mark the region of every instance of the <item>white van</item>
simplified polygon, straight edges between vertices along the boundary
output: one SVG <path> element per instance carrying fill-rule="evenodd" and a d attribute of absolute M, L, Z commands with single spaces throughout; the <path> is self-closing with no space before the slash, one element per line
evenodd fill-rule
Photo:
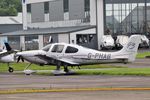
<path fill-rule="evenodd" d="M 143 48 L 146 47 L 144 48 L 149 48 L 149 40 L 145 35 L 141 35 L 141 39 L 139 47 Z"/>
<path fill-rule="evenodd" d="M 115 47 L 114 40 L 111 35 L 104 35 L 102 38 L 102 44 L 100 45 L 101 47 L 101 49 L 111 49 Z"/>
<path fill-rule="evenodd" d="M 129 39 L 129 37 L 125 35 L 118 35 L 116 41 L 116 46 L 117 50 L 118 48 L 122 48 L 125 44 L 126 45 Z"/>

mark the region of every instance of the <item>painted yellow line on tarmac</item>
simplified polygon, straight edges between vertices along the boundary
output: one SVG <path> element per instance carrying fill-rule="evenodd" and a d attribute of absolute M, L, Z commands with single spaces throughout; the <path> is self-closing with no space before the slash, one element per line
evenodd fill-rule
<path fill-rule="evenodd" d="M 37 93 L 52 92 L 72 92 L 87 91 L 138 91 L 149 90 L 150 92 L 150 88 L 78 88 L 74 89 L 68 88 L 66 89 L 23 89 L 9 90 L 0 90 L 0 94 L 10 94 L 25 93 Z"/>

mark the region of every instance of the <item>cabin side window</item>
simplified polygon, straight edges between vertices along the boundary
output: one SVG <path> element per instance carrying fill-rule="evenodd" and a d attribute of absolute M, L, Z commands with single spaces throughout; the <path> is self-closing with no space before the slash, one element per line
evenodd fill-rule
<path fill-rule="evenodd" d="M 66 53 L 74 53 L 78 52 L 78 49 L 74 47 L 68 46 L 65 52 Z"/>
<path fill-rule="evenodd" d="M 64 45 L 54 45 L 54 47 L 53 47 L 51 52 L 61 53 L 63 51 L 64 47 Z"/>

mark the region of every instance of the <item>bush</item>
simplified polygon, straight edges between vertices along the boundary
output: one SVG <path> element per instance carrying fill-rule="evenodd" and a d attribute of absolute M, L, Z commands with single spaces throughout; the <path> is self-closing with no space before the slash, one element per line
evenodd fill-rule
<path fill-rule="evenodd" d="M 0 8 L 0 16 L 6 16 L 7 14 L 7 9 Z"/>
<path fill-rule="evenodd" d="M 17 14 L 17 12 L 21 12 L 22 10 L 21 0 L 0 0 L 0 16 L 16 16 Z"/>
<path fill-rule="evenodd" d="M 10 16 L 16 16 L 17 15 L 17 11 L 14 7 L 10 7 L 7 12 L 7 15 Z"/>
<path fill-rule="evenodd" d="M 0 16 L 16 16 L 17 14 L 17 10 L 13 7 L 11 7 L 6 9 L 0 8 Z"/>

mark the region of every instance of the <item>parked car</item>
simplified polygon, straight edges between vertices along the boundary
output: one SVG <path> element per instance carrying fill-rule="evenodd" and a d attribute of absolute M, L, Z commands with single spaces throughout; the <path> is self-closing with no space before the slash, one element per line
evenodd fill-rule
<path fill-rule="evenodd" d="M 125 35 L 118 35 L 116 41 L 116 48 L 119 49 L 123 47 L 125 45 L 126 45 L 129 39 L 129 37 Z"/>
<path fill-rule="evenodd" d="M 111 49 L 115 47 L 114 40 L 111 35 L 104 35 L 102 38 L 102 44 L 100 45 L 101 47 L 101 49 Z"/>
<path fill-rule="evenodd" d="M 149 45 L 149 40 L 145 35 L 141 35 L 141 39 L 139 47 L 142 48 L 149 48 L 150 44 Z"/>

